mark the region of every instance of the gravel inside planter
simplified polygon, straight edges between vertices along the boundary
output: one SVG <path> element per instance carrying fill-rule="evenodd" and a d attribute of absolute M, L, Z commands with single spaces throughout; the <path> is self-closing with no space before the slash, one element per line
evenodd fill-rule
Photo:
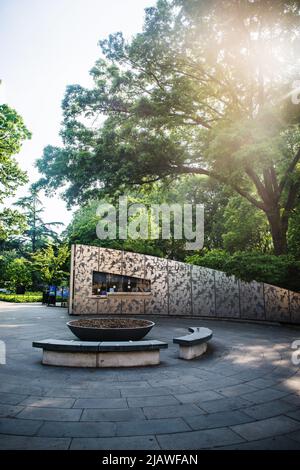
<path fill-rule="evenodd" d="M 138 328 L 145 327 L 149 326 L 149 322 L 145 320 L 133 319 L 119 319 L 85 319 L 75 320 L 74 326 L 77 326 L 91 328 L 130 328 Z M 70 322 L 71 325 L 74 322 Z"/>

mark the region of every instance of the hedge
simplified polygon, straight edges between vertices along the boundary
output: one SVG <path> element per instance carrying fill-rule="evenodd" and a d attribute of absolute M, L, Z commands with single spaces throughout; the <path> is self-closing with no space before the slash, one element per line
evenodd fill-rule
<path fill-rule="evenodd" d="M 3 301 L 17 303 L 23 303 L 38 302 L 42 302 L 42 297 L 43 297 L 41 292 L 27 292 L 29 293 L 21 294 L 12 294 L 0 293 L 0 300 Z"/>

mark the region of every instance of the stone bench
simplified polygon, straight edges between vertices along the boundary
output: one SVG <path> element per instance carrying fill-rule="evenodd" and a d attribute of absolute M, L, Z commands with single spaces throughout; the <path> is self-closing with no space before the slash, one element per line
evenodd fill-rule
<path fill-rule="evenodd" d="M 207 342 L 213 337 L 213 333 L 210 329 L 202 327 L 191 327 L 187 329 L 192 333 L 187 335 L 173 339 L 173 343 L 179 344 L 179 357 L 183 359 L 189 360 L 200 356 L 206 352 L 207 348 Z"/>
<path fill-rule="evenodd" d="M 33 347 L 43 349 L 43 354 L 42 363 L 48 365 L 79 367 L 93 367 L 97 368 L 112 367 L 127 367 L 156 365 L 160 363 L 160 349 L 168 348 L 168 344 L 157 340 L 137 341 L 109 342 L 94 342 L 70 340 L 64 340 L 46 339 L 32 342 Z"/>

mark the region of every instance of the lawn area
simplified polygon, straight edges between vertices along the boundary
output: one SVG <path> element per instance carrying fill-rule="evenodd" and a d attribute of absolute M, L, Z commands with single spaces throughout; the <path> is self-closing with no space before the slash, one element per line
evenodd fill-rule
<path fill-rule="evenodd" d="M 17 303 L 41 302 L 42 302 L 42 292 L 28 292 L 24 294 L 17 294 L 13 293 L 9 294 L 5 293 L 0 293 L 0 300 L 3 301 Z"/>

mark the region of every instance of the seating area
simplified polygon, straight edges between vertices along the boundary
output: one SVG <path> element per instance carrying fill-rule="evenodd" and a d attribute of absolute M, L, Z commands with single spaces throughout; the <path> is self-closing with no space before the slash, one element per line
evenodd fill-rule
<path fill-rule="evenodd" d="M 113 367 L 132 367 L 154 365 L 160 364 L 160 349 L 164 349 L 168 348 L 168 344 L 164 342 L 155 340 L 131 341 L 101 341 L 103 342 L 67 340 L 46 339 L 39 341 L 34 341 L 31 346 L 43 349 L 42 363 L 46 365 L 77 367 L 94 367 L 98 368 Z M 173 338 L 173 343 L 179 344 L 179 357 L 183 359 L 188 360 L 198 357 L 205 353 L 207 349 L 207 342 L 212 338 L 213 334 L 211 330 L 207 328 L 197 327 L 189 327 L 190 334 L 177 338 Z"/>
<path fill-rule="evenodd" d="M 207 328 L 199 327 L 189 327 L 188 330 L 192 333 L 187 335 L 179 337 L 173 339 L 173 343 L 179 344 L 179 357 L 186 360 L 190 360 L 200 356 L 206 352 L 207 348 L 207 342 L 212 338 L 213 334 L 212 330 Z"/>
<path fill-rule="evenodd" d="M 155 365 L 160 364 L 160 349 L 168 348 L 168 344 L 161 341 L 153 340 L 140 341 L 104 342 L 81 341 L 65 340 L 46 339 L 32 342 L 33 347 L 43 349 L 43 354 L 42 363 L 46 365 L 77 367 L 92 367 L 96 368 L 117 367 L 131 367 Z"/>
<path fill-rule="evenodd" d="M 109 367 L 105 368 L 44 366 L 41 362 L 41 350 L 31 346 L 33 339 L 56 338 L 53 345 L 50 341 L 36 342 L 47 353 L 68 354 L 65 348 L 71 348 L 76 355 L 76 349 L 86 347 L 66 328 L 67 312 L 59 307 L 48 308 L 44 305 L 0 304 L 2 338 L 6 346 L 6 365 L 1 366 L 0 397 L 0 449 L 22 449 L 101 450 L 148 449 L 157 451 L 173 449 L 300 449 L 299 390 L 299 367 L 291 362 L 291 345 L 298 336 L 296 328 L 206 319 L 148 316 L 156 325 L 147 338 L 150 343 L 156 340 L 169 344 L 160 349 L 160 364 L 153 367 Z M 178 346 L 172 339 L 186 335 L 190 326 L 212 329 L 214 335 L 206 354 L 194 360 L 179 359 Z M 88 347 L 91 354 L 98 354 L 99 344 L 94 345 L 90 343 Z M 106 355 L 110 351 L 100 351 Z"/>

